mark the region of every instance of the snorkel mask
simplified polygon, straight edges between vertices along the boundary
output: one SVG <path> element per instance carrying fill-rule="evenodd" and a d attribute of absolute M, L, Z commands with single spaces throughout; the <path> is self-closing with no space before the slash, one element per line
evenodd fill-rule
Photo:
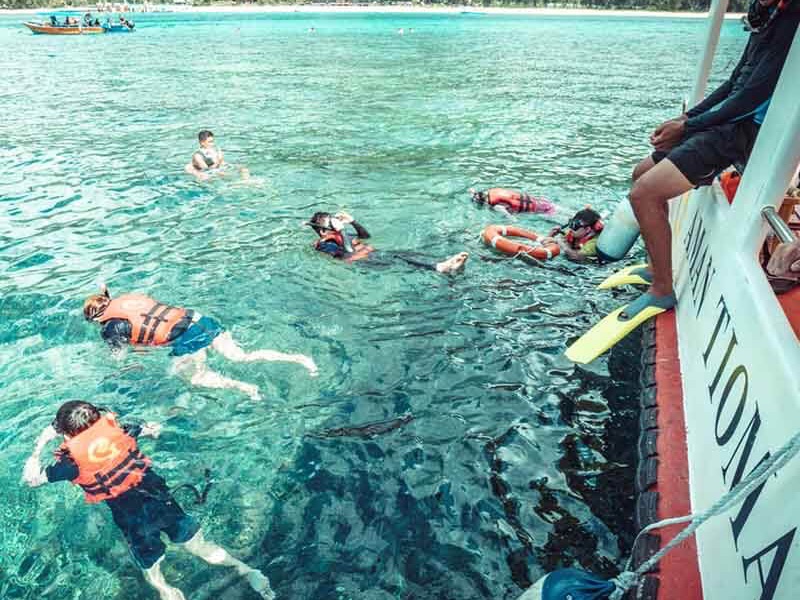
<path fill-rule="evenodd" d="M 594 232 L 598 232 L 602 230 L 604 226 L 599 213 L 589 207 L 586 207 L 574 215 L 567 224 L 565 227 L 573 231 L 586 227 L 591 228 Z"/>
<path fill-rule="evenodd" d="M 340 232 L 344 229 L 345 225 L 342 221 L 329 213 L 325 212 L 315 212 L 309 221 L 303 223 L 313 228 L 318 235 L 322 236 L 325 230 Z"/>
<path fill-rule="evenodd" d="M 479 205 L 485 204 L 488 200 L 488 192 L 481 191 L 475 190 L 470 190 L 471 196 L 472 201 Z"/>

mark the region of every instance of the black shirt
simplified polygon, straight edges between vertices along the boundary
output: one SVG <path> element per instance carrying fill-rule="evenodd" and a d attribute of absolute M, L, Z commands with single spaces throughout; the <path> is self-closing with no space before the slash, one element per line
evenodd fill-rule
<path fill-rule="evenodd" d="M 758 124 L 762 122 L 765 113 L 776 86 L 800 21 L 800 7 L 790 7 L 763 30 L 751 34 L 743 54 L 729 79 L 696 106 L 687 112 L 686 131 L 690 133 L 734 121 L 750 118 Z"/>

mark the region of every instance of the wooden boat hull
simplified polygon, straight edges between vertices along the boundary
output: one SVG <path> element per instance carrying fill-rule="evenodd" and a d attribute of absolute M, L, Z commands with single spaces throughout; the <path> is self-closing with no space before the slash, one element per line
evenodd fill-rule
<path fill-rule="evenodd" d="M 57 35 L 73 35 L 96 34 L 102 34 L 106 32 L 103 27 L 87 27 L 81 26 L 59 27 L 27 22 L 23 24 L 36 34 Z"/>

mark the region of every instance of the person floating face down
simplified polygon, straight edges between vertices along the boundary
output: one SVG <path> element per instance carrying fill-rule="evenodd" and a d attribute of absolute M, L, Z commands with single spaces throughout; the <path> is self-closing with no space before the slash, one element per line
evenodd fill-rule
<path fill-rule="evenodd" d="M 562 252 L 568 259 L 574 262 L 584 262 L 588 260 L 597 260 L 597 239 L 604 226 L 601 216 L 598 212 L 587 206 L 576 213 L 566 225 L 553 228 L 550 232 L 550 237 L 541 240 L 542 245 L 554 242 L 559 244 Z"/>
<path fill-rule="evenodd" d="M 240 390 L 254 400 L 261 399 L 258 386 L 225 377 L 207 367 L 207 351 L 214 350 L 230 361 L 241 363 L 263 361 L 282 361 L 303 365 L 313 377 L 317 372 L 316 365 L 310 357 L 300 354 L 287 354 L 272 350 L 244 351 L 216 320 L 189 309 L 168 305 L 141 294 L 124 294 L 113 299 L 104 285 L 101 293 L 89 296 L 84 304 L 83 312 L 86 320 L 101 325 L 101 337 L 117 352 L 128 346 L 139 347 L 169 347 L 174 358 L 172 372 L 188 380 L 193 385 L 209 388 Z"/>
<path fill-rule="evenodd" d="M 462 270 L 468 258 L 468 253 L 461 252 L 441 262 L 431 263 L 426 260 L 420 260 L 403 252 L 380 252 L 378 257 L 374 247 L 365 244 L 363 240 L 369 239 L 370 235 L 364 227 L 353 219 L 348 213 L 342 212 L 333 215 L 327 212 L 317 212 L 304 224 L 311 227 L 319 237 L 313 246 L 317 250 L 349 263 L 364 260 L 370 257 L 369 263 L 384 266 L 396 260 L 416 268 L 434 271 L 445 274 L 453 274 Z M 356 236 L 351 236 L 347 231 L 348 224 L 354 229 Z"/>
<path fill-rule="evenodd" d="M 555 204 L 547 198 L 534 196 L 526 192 L 518 190 L 505 188 L 491 188 L 484 190 L 469 189 L 473 201 L 480 206 L 486 205 L 496 210 L 508 213 L 517 213 L 524 212 L 548 214 L 554 214 L 557 210 Z"/>
<path fill-rule="evenodd" d="M 160 570 L 166 548 L 161 538 L 162 531 L 173 541 L 210 564 L 234 567 L 262 598 L 274 598 L 268 579 L 264 574 L 233 557 L 224 549 L 205 539 L 196 520 L 185 513 L 167 488 L 165 480 L 151 468 L 152 460 L 139 450 L 137 437 L 159 437 L 161 429 L 160 424 L 124 425 L 118 423 L 115 415 L 84 401 L 69 401 L 60 407 L 52 424 L 44 429 L 38 437 L 33 454 L 26 460 L 22 479 L 31 487 L 62 481 L 70 481 L 83 489 L 86 502 L 90 504 L 105 502 L 111 512 L 113 520 L 125 537 L 135 562 L 143 571 L 146 581 L 156 589 L 162 600 L 186 600 L 181 591 L 167 584 Z M 56 451 L 54 463 L 42 469 L 41 454 L 47 444 L 62 435 L 63 441 Z"/>

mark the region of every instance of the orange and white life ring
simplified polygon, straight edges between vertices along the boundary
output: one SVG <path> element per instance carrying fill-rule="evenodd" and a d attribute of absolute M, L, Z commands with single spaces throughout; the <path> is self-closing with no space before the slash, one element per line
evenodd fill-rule
<path fill-rule="evenodd" d="M 539 237 L 536 233 L 518 227 L 499 225 L 489 225 L 483 231 L 481 236 L 484 243 L 506 254 L 514 256 L 522 253 L 529 255 L 539 260 L 545 260 L 553 258 L 560 254 L 560 246 L 555 242 L 544 244 L 538 243 Z M 519 237 L 531 240 L 533 244 L 524 244 L 508 239 L 510 237 Z"/>

